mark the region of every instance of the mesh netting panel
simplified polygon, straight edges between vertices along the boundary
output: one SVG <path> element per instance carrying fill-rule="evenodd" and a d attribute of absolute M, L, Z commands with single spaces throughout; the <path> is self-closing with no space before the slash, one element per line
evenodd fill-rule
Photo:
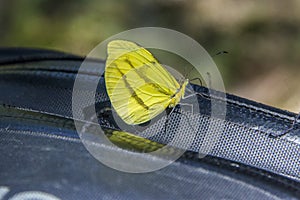
<path fill-rule="evenodd" d="M 299 181 L 300 177 L 300 145 L 298 140 L 287 137 L 271 138 L 268 131 L 282 132 L 291 125 L 291 114 L 281 111 L 276 110 L 236 97 L 228 100 L 242 102 L 243 106 L 239 106 L 233 103 L 227 104 L 227 115 L 225 120 L 209 117 L 209 111 L 206 112 L 205 108 L 210 107 L 208 99 L 199 99 L 199 104 L 203 113 L 197 115 L 185 114 L 188 116 L 183 118 L 182 114 L 173 113 L 166 132 L 161 128 L 165 125 L 165 120 L 159 120 L 152 126 L 145 130 L 143 134 L 150 135 L 150 139 L 164 144 L 169 143 L 175 138 L 178 133 L 184 138 L 192 138 L 192 141 L 183 140 L 173 142 L 174 146 L 180 145 L 187 146 L 188 150 L 202 153 L 201 150 L 210 149 L 209 155 L 215 156 L 263 169 L 269 170 L 282 175 L 289 176 Z M 85 88 L 79 90 L 73 91 L 73 84 L 75 79 L 76 73 L 53 72 L 30 71 L 14 70 L 12 69 L 0 72 L 0 90 L 7 95 L 0 97 L 1 103 L 41 112 L 72 117 L 72 95 L 74 92 L 87 97 L 93 98 L 94 93 Z M 98 87 L 97 92 L 94 98 L 96 103 L 103 104 L 109 100 L 105 91 L 104 82 L 101 78 Z M 212 148 L 204 148 L 208 145 L 206 137 L 213 134 L 218 134 Z M 81 75 L 82 81 L 87 82 L 92 82 L 98 78 L 87 73 Z M 82 109 L 90 105 L 83 104 L 78 107 L 78 112 L 83 112 Z M 299 129 L 291 131 L 290 135 L 299 136 Z M 217 132 L 219 126 L 223 127 L 221 132 Z"/>

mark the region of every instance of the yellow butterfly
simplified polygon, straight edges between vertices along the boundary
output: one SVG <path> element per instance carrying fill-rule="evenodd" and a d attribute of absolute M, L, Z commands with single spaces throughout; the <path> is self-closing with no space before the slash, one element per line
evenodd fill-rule
<path fill-rule="evenodd" d="M 107 52 L 108 56 L 106 62 L 105 75 L 105 81 L 107 92 L 113 107 L 122 120 L 131 125 L 137 125 L 147 122 L 163 112 L 167 108 L 174 108 L 184 96 L 186 87 L 189 82 L 187 78 L 181 86 L 177 81 L 154 57 L 149 51 L 133 42 L 122 40 L 112 40 L 107 46 Z"/>

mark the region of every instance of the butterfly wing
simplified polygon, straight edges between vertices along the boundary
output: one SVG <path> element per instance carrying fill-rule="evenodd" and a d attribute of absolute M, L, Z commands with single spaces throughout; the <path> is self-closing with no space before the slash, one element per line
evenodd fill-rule
<path fill-rule="evenodd" d="M 162 67 L 149 51 L 132 42 L 121 40 L 113 40 L 108 45 L 108 54 L 105 71 L 105 79 L 107 92 L 114 108 L 120 117 L 128 124 L 140 124 L 150 120 L 165 110 L 169 105 L 171 97 L 176 93 L 180 86 L 173 76 L 168 71 Z"/>

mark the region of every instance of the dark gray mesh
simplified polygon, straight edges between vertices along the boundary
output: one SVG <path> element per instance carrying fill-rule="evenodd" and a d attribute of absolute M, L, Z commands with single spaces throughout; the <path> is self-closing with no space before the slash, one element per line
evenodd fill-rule
<path fill-rule="evenodd" d="M 199 99 L 201 115 L 195 116 L 188 116 L 193 127 L 197 129 L 197 133 L 192 144 L 189 148 L 190 151 L 199 152 L 200 146 L 203 145 L 203 140 L 209 123 L 213 123 L 217 128 L 220 124 L 224 124 L 224 129 L 213 149 L 209 154 L 210 155 L 234 161 L 240 163 L 271 171 L 278 174 L 300 181 L 300 147 L 299 138 L 300 132 L 297 127 L 285 136 L 276 138 L 270 137 L 270 133 L 280 134 L 289 128 L 294 118 L 295 114 L 286 112 L 233 96 L 228 95 L 227 114 L 225 121 L 209 117 L 209 101 L 206 99 Z M 6 69 L 0 72 L 0 91 L 4 91 L 6 95 L 0 97 L 0 102 L 3 104 L 11 105 L 25 109 L 64 116 L 72 118 L 71 108 L 73 84 L 76 74 L 76 70 L 65 72 L 59 72 L 42 70 L 48 66 L 52 66 L 54 61 L 46 61 L 48 62 L 32 63 L 17 65 L 1 66 Z M 150 138 L 156 142 L 166 143 L 172 139 L 174 131 L 178 131 L 176 124 L 178 120 L 176 116 L 180 117 L 180 114 L 174 114 L 170 122 L 167 133 L 160 131 L 165 122 L 158 121 L 156 125 L 145 130 L 156 134 Z M 106 102 L 108 99 L 105 92 L 103 79 L 101 79 L 98 88 L 98 92 L 96 95 L 96 103 Z M 81 74 L 81 80 L 86 82 L 95 80 L 99 74 L 92 68 Z M 61 67 L 54 67 L 54 69 L 60 68 L 60 70 L 78 69 L 79 63 L 69 62 L 62 65 L 55 63 Z M 186 123 L 181 127 L 187 137 L 192 131 L 190 125 Z M 83 93 L 87 96 L 94 94 L 83 88 L 77 93 Z M 198 88 L 199 92 L 206 94 L 205 88 Z M 28 69 L 35 65 L 36 71 L 26 70 Z M 15 95 L 14 90 L 18 90 L 18 96 Z"/>

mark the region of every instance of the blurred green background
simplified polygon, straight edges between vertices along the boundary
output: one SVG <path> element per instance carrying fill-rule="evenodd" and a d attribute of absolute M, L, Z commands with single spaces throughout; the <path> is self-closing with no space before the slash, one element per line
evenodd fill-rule
<path fill-rule="evenodd" d="M 99 43 L 112 35 L 128 29 L 146 26 L 155 26 L 173 29 L 188 35 L 196 40 L 212 55 L 224 50 L 230 53 L 213 57 L 222 74 L 227 92 L 284 109 L 296 112 L 300 112 L 300 91 L 299 87 L 300 79 L 300 0 L 283 1 L 277 0 L 270 1 L 260 0 L 247 1 L 225 0 L 190 0 L 186 1 L 174 0 L 115 1 L 77 0 L 70 1 L 64 0 L 0 0 L 0 46 L 20 46 L 46 48 L 54 49 L 82 55 L 86 55 Z"/>

